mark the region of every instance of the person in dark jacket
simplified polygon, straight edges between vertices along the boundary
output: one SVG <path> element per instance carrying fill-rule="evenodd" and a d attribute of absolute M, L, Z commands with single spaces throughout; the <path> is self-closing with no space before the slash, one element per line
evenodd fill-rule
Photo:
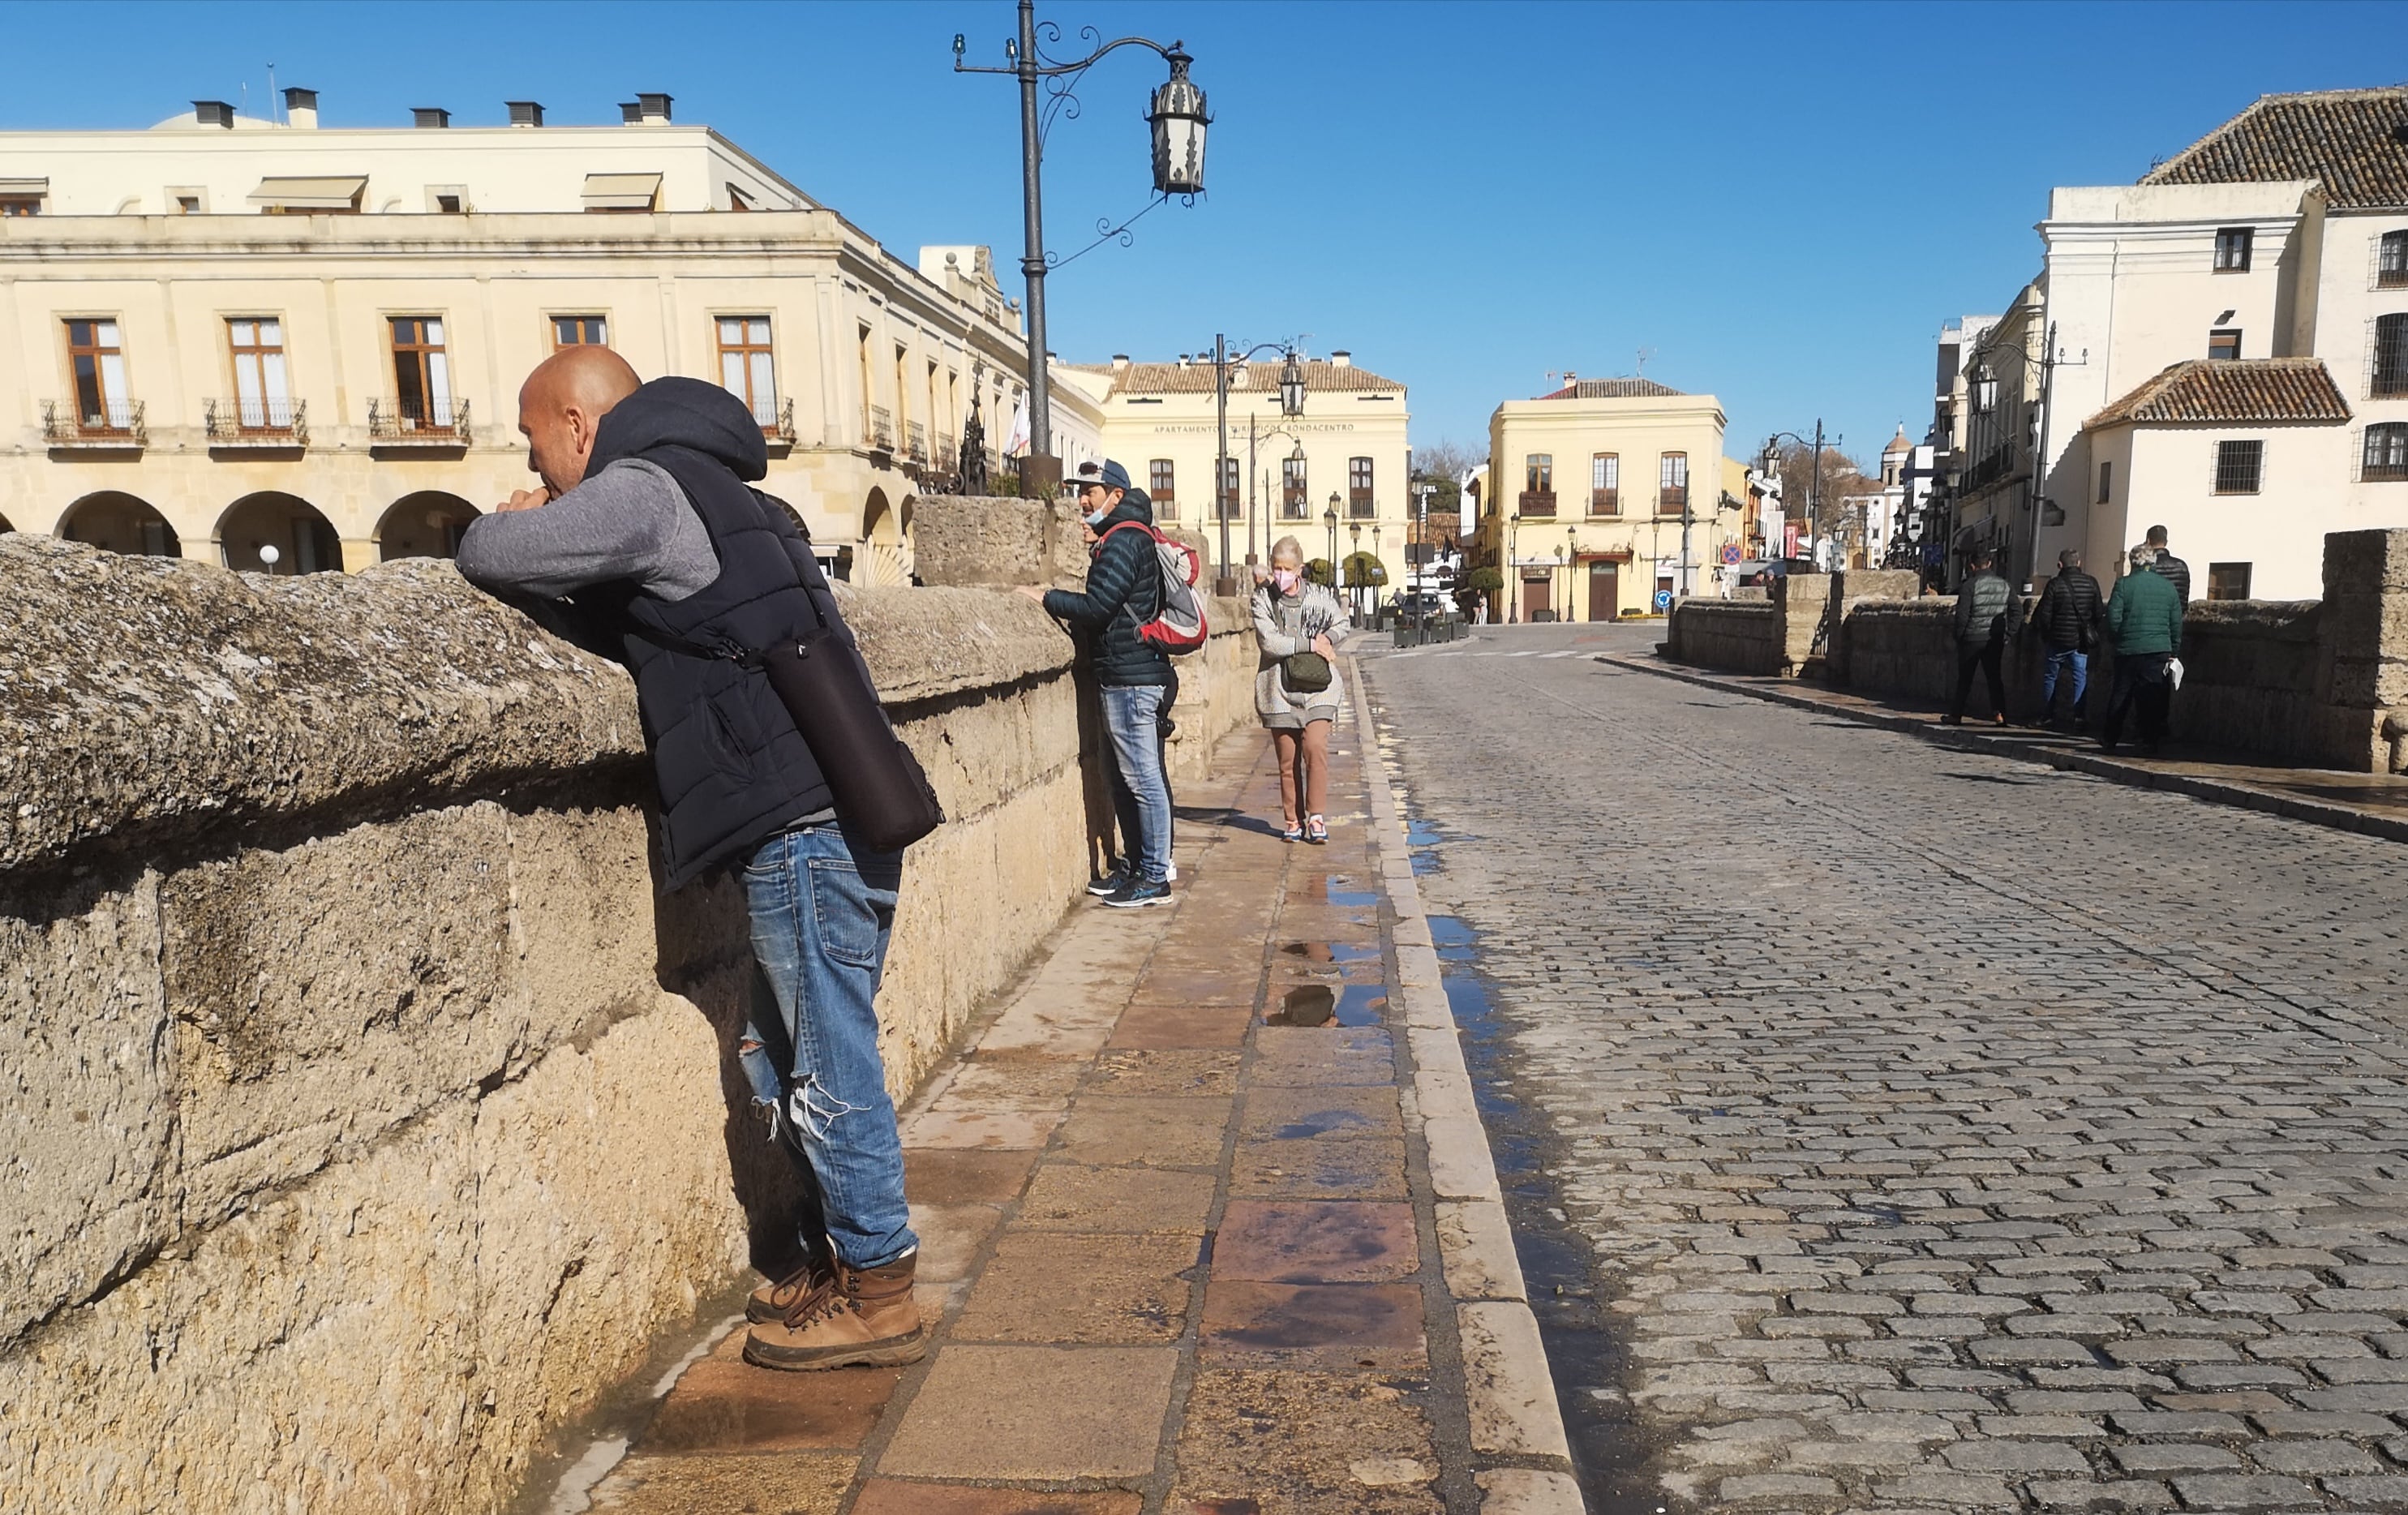
<path fill-rule="evenodd" d="M 1140 908 L 1169 901 L 1172 809 L 1163 758 L 1163 722 L 1176 685 L 1168 654 L 1139 633 L 1160 611 L 1161 579 L 1149 501 L 1133 489 L 1121 464 L 1107 461 L 1083 465 L 1077 477 L 1081 511 L 1096 541 L 1083 591 L 1023 589 L 1025 593 L 1088 640 L 1112 752 L 1114 803 L 1126 856 L 1123 870 L 1097 881 L 1106 906 Z"/>
<path fill-rule="evenodd" d="M 778 1015 L 756 1014 L 738 1043 L 738 1058 L 770 1133 L 798 1162 L 810 1198 L 797 1226 L 802 1265 L 753 1293 L 745 1358 L 758 1365 L 793 1370 L 910 1364 L 925 1354 L 925 1336 L 912 1294 L 918 1241 L 910 1224 L 896 1112 L 886 1089 L 874 1006 L 901 880 L 901 856 L 852 846 L 835 817 L 829 787 L 764 672 L 704 649 L 763 650 L 824 623 L 843 629 L 834 595 L 784 507 L 750 487 L 767 467 L 762 429 L 739 399 L 697 379 L 666 378 L 645 385 L 614 351 L 591 346 L 566 349 L 537 368 L 520 393 L 520 427 L 544 488 L 519 492 L 465 532 L 456 561 L 462 575 L 490 591 L 567 600 L 574 619 L 617 640 L 631 669 L 659 787 L 663 841 L 672 890 L 721 865 L 741 864 L 753 950 Z"/>
<path fill-rule="evenodd" d="M 1958 660 L 1958 674 L 1955 695 L 1944 723 L 1961 725 L 1977 669 L 1985 675 L 1996 724 L 2007 724 L 2006 705 L 2001 662 L 2006 645 L 2020 632 L 2023 602 L 2009 583 L 1993 570 L 1994 555 L 1986 549 L 1978 549 L 1968 561 L 1971 574 L 1959 590 L 1954 621 Z"/>
<path fill-rule="evenodd" d="M 2186 562 L 2170 551 L 2168 528 L 2162 525 L 2149 527 L 2145 536 L 2145 544 L 2153 550 L 2152 570 L 2174 584 L 2179 603 L 2187 603 L 2190 584 L 2190 572 Z"/>
<path fill-rule="evenodd" d="M 2055 695 L 2061 673 L 2071 671 L 2070 723 L 2079 729 L 2087 682 L 2089 656 L 2098 645 L 2102 615 L 2102 593 L 2096 579 L 2084 571 L 2080 552 L 2070 549 L 2060 551 L 2058 571 L 2042 590 L 2033 621 L 2042 642 L 2042 705 L 2037 722 L 2045 726 L 2055 720 Z"/>
<path fill-rule="evenodd" d="M 2115 650 L 2114 685 L 2100 737 L 2102 749 L 2114 752 L 2119 742 L 2126 715 L 2137 705 L 2143 755 L 2156 757 L 2165 736 L 2172 687 L 2172 664 L 2180 654 L 2185 607 L 2173 580 L 2156 570 L 2161 547 L 2145 543 L 2130 551 L 2128 572 L 2119 580 L 2107 607 L 2107 626 Z"/>

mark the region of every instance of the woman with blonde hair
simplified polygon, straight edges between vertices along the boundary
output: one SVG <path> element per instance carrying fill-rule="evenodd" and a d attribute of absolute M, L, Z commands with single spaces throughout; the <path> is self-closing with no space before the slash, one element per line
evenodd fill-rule
<path fill-rule="evenodd" d="M 1272 731 L 1279 761 L 1284 840 L 1326 844 L 1328 833 L 1326 816 L 1329 736 L 1344 693 L 1334 662 L 1335 643 L 1343 637 L 1348 620 L 1345 608 L 1328 589 L 1306 580 L 1301 545 L 1293 535 L 1273 544 L 1268 571 L 1258 569 L 1252 611 L 1262 660 L 1255 685 L 1255 707 L 1264 725 Z"/>

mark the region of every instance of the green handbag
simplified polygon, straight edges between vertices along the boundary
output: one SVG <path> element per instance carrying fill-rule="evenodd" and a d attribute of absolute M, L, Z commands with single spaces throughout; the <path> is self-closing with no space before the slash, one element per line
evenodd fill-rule
<path fill-rule="evenodd" d="M 1317 652 L 1307 650 L 1287 655 L 1282 662 L 1283 686 L 1291 693 L 1311 694 L 1328 690 L 1333 680 L 1333 671 L 1329 660 Z"/>

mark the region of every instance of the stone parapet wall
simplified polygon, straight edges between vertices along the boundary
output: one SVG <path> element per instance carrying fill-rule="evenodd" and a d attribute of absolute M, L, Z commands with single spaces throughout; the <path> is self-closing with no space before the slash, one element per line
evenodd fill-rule
<path fill-rule="evenodd" d="M 1675 602 L 1669 619 L 1665 654 L 1676 661 L 1736 672 L 1770 675 L 1784 672 L 1785 630 L 1780 607 L 1769 600 L 1747 602 L 1690 598 Z"/>
<path fill-rule="evenodd" d="M 787 1218 L 791 1176 L 747 1114 L 727 1056 L 753 986 L 741 891 L 724 876 L 663 897 L 652 860 L 650 769 L 624 672 L 469 588 L 439 562 L 278 580 L 20 536 L 0 537 L 0 1041 L 13 1084 L 0 1127 L 0 1511 L 236 1510 L 273 1503 L 320 1512 L 494 1509 L 512 1494 L 544 1437 L 633 1370 Z M 847 616 L 952 821 L 911 851 L 881 1008 L 891 1083 L 907 1094 L 987 994 L 1011 979 L 1084 879 L 1093 808 L 1068 640 L 1033 604 L 988 590 L 847 591 Z M 1181 764 L 1250 710 L 1251 640 L 1231 622 L 1211 649 L 1182 663 Z"/>

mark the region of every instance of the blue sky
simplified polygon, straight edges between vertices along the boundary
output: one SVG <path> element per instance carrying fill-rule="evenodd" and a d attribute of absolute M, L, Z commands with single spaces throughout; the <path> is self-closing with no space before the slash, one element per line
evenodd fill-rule
<path fill-rule="evenodd" d="M 2128 182 L 2262 93 L 2400 82 L 2408 73 L 2408 5 L 1470 5 L 1288 3 L 1041 5 L 1066 29 L 1184 38 L 1213 110 L 1206 201 L 1148 215 L 1132 248 L 1102 247 L 1051 279 L 1053 348 L 1065 358 L 1163 357 L 1208 347 L 1216 329 L 1253 340 L 1299 334 L 1412 385 L 1416 444 L 1449 438 L 1482 450 L 1494 404 L 1541 392 L 1551 371 L 1632 373 L 1722 398 L 1736 455 L 1776 428 L 1809 432 L 1819 413 L 1858 456 L 1873 455 L 1901 419 L 1917 437 L 1928 418 L 1934 335 L 1950 316 L 1998 309 L 2038 267 L 2034 224 L 2052 184 Z M 499 120 L 504 98 L 538 98 L 555 122 L 608 121 L 637 90 L 673 93 L 679 120 L 710 123 L 907 257 L 923 242 L 988 241 L 1009 270 L 1020 252 L 1016 106 L 1011 80 L 951 73 L 951 36 L 968 33 L 971 62 L 997 63 L 1015 19 L 1010 0 L 969 4 L 0 6 L 13 56 L 107 63 L 17 70 L 0 102 L 0 127 L 122 127 L 156 121 L 197 96 L 264 99 L 267 77 L 320 89 L 326 125 L 404 124 L 411 106 L 444 105 L 462 124 Z M 1163 70 L 1153 55 L 1125 49 L 1090 73 L 1047 156 L 1048 242 L 1068 251 L 1149 197 L 1142 107 Z"/>

